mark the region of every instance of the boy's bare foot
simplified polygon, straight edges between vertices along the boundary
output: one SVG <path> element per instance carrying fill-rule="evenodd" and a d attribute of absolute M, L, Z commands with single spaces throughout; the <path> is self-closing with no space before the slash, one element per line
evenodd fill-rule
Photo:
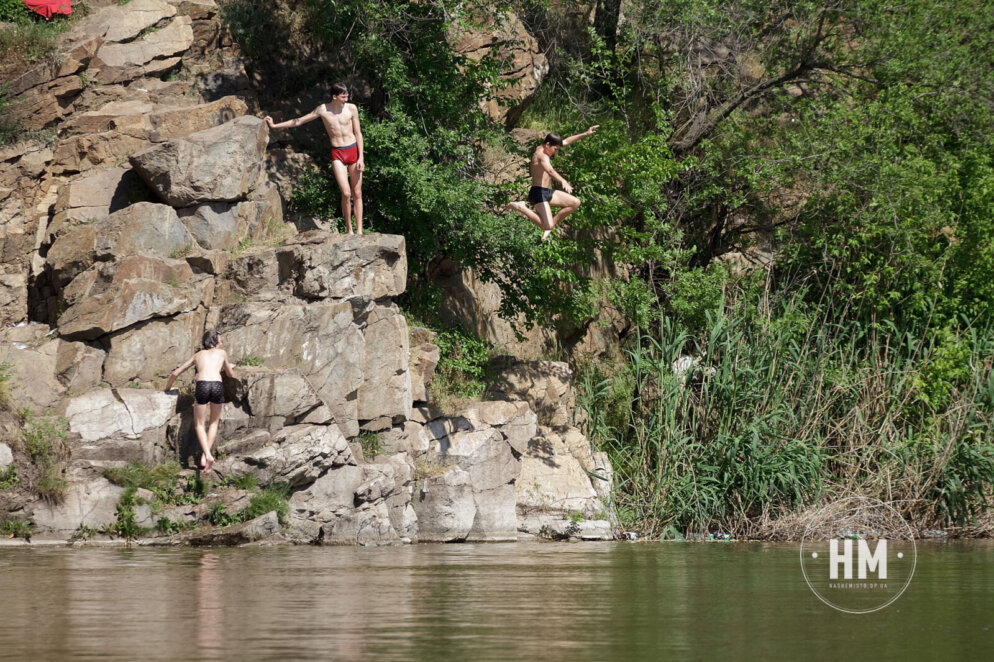
<path fill-rule="evenodd" d="M 524 202 L 518 201 L 514 201 L 509 203 L 505 206 L 505 210 L 510 211 L 515 211 L 519 213 L 523 213 L 527 208 Z"/>
<path fill-rule="evenodd" d="M 204 465 L 204 473 L 209 473 L 211 469 L 215 462 L 215 458 L 211 457 L 207 460 L 205 467 Z"/>
<path fill-rule="evenodd" d="M 207 460 L 206 455 L 202 454 L 201 455 L 201 456 L 199 464 L 201 468 L 207 467 L 206 466 Z"/>

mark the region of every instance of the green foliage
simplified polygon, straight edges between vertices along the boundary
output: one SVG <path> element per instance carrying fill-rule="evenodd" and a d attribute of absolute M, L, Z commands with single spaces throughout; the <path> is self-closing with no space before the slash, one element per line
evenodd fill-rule
<path fill-rule="evenodd" d="M 489 354 L 487 344 L 459 329 L 438 332 L 434 341 L 440 350 L 440 360 L 430 386 L 437 398 L 447 393 L 463 398 L 479 398 L 486 388 L 485 369 L 489 359 Z"/>
<path fill-rule="evenodd" d="M 173 461 L 151 467 L 138 462 L 133 462 L 123 467 L 105 469 L 104 475 L 107 479 L 116 484 L 129 489 L 145 489 L 151 491 L 155 496 L 155 506 L 162 504 L 177 504 L 184 498 L 184 492 L 180 490 L 179 476 L 182 469 L 178 462 Z"/>
<path fill-rule="evenodd" d="M 12 380 L 12 365 L 5 363 L 0 363 L 0 410 L 4 410 L 8 409 L 10 405 L 9 396 L 9 391 Z M 4 109 L 0 106 L 0 112 Z"/>
<path fill-rule="evenodd" d="M 167 517 L 159 517 L 156 522 L 155 530 L 160 533 L 166 535 L 172 535 L 183 531 L 190 528 L 187 523 L 171 520 Z"/>
<path fill-rule="evenodd" d="M 136 496 L 137 488 L 129 486 L 122 495 L 116 507 L 116 522 L 110 527 L 108 532 L 124 538 L 129 541 L 147 532 L 144 528 L 137 524 L 135 506 L 144 503 Z"/>
<path fill-rule="evenodd" d="M 239 358 L 237 362 L 237 366 L 256 367 L 261 366 L 263 363 L 261 359 L 253 355 L 246 355 Z"/>
<path fill-rule="evenodd" d="M 212 525 L 221 527 L 239 523 L 242 521 L 241 517 L 227 513 L 227 505 L 221 503 L 212 504 L 208 513 L 208 519 Z"/>
<path fill-rule="evenodd" d="M 0 491 L 8 490 L 19 484 L 20 480 L 17 469 L 16 467 L 12 465 L 0 471 Z"/>
<path fill-rule="evenodd" d="M 247 491 L 255 489 L 258 485 L 258 478 L 252 474 L 245 474 L 245 475 L 233 477 L 229 477 L 226 481 L 227 484 L 238 489 L 246 490 Z"/>
<path fill-rule="evenodd" d="M 64 464 L 68 457 L 69 450 L 65 440 L 68 432 L 68 421 L 59 417 L 36 416 L 26 409 L 23 415 L 25 425 L 23 431 L 25 444 L 33 462 L 38 469 L 38 476 L 33 487 L 40 496 L 50 501 L 59 502 L 64 498 L 67 486 L 64 476 Z"/>
<path fill-rule="evenodd" d="M 11 538 L 20 538 L 29 539 L 33 533 L 33 525 L 29 522 L 17 520 L 10 520 L 4 519 L 0 521 L 0 535 L 5 535 Z"/>
<path fill-rule="evenodd" d="M 289 511 L 288 499 L 290 491 L 289 485 L 278 483 L 269 486 L 260 493 L 252 497 L 250 503 L 240 514 L 242 521 L 248 521 L 267 513 L 275 511 L 281 524 L 284 523 Z"/>
<path fill-rule="evenodd" d="M 24 23 L 30 20 L 33 13 L 28 9 L 23 0 L 0 0 L 0 22 L 7 23 Z"/>
<path fill-rule="evenodd" d="M 376 432 L 362 431 L 356 438 L 362 449 L 364 458 L 368 460 L 376 457 L 382 450 L 382 435 Z"/>
<path fill-rule="evenodd" d="M 626 369 L 617 377 L 600 380 L 591 372 L 580 382 L 581 402 L 589 413 L 589 436 L 609 450 L 616 473 L 618 512 L 627 526 L 658 532 L 671 525 L 690 530 L 748 531 L 757 519 L 786 513 L 828 495 L 863 494 L 901 503 L 906 515 L 923 524 L 943 525 L 966 523 L 985 507 L 987 492 L 994 481 L 994 336 L 989 331 L 935 342 L 933 334 L 904 334 L 895 344 L 867 333 L 870 328 L 857 322 L 827 324 L 839 314 L 828 310 L 799 333 L 793 318 L 806 308 L 803 291 L 789 298 L 755 303 L 747 295 L 728 313 L 721 309 L 707 315 L 708 334 L 700 349 L 704 359 L 690 374 L 678 375 L 673 366 L 693 346 L 687 327 L 664 317 L 656 337 L 640 336 L 630 349 Z M 935 392 L 946 398 L 949 405 L 936 409 Z M 622 396 L 608 396 L 616 388 Z"/>

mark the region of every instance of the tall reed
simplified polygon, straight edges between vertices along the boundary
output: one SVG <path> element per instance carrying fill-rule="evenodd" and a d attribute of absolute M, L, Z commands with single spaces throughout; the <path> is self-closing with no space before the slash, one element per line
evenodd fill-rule
<path fill-rule="evenodd" d="M 824 501 L 857 493 L 894 503 L 917 527 L 968 525 L 983 508 L 994 484 L 994 371 L 994 334 L 990 328 L 965 330 L 959 334 L 927 328 L 904 332 L 860 321 L 831 322 L 845 317 L 844 312 L 826 308 L 816 315 L 799 294 L 779 301 L 723 307 L 708 317 L 708 337 L 694 340 L 672 319 L 661 319 L 656 335 L 639 335 L 628 350 L 626 364 L 606 378 L 589 368 L 580 381 L 581 403 L 589 413 L 588 434 L 611 454 L 617 477 L 616 501 L 623 523 L 653 535 L 672 525 L 690 532 L 719 530 L 742 536 L 777 537 L 777 521 Z M 700 359 L 695 367 L 682 373 L 674 367 L 692 355 Z"/>

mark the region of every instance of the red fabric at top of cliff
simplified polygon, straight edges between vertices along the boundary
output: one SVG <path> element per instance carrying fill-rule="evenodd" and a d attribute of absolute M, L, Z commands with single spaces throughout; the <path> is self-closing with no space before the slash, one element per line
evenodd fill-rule
<path fill-rule="evenodd" d="M 50 18 L 54 14 L 71 14 L 71 0 L 24 0 L 27 7 L 36 13 L 46 18 Z"/>

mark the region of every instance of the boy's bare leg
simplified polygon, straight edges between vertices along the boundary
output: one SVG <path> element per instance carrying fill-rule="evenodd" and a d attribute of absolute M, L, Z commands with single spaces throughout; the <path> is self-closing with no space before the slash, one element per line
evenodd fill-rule
<path fill-rule="evenodd" d="M 351 184 L 350 188 L 356 221 L 356 230 L 360 236 L 363 232 L 363 205 L 361 188 L 362 184 L 362 171 L 358 170 L 357 164 L 353 164 L 347 167 Z"/>
<path fill-rule="evenodd" d="M 543 242 L 548 239 L 554 226 L 554 220 L 552 213 L 550 202 L 542 202 L 534 206 L 535 211 L 541 222 L 540 228 L 544 230 L 541 239 Z"/>
<path fill-rule="evenodd" d="M 506 208 L 517 212 L 526 218 L 541 229 L 545 229 L 539 216 L 529 208 L 525 202 L 521 201 L 516 201 L 508 204 Z"/>
<path fill-rule="evenodd" d="M 348 171 L 345 165 L 341 161 L 333 160 L 332 165 L 333 172 L 341 193 L 341 207 L 346 223 L 347 231 L 349 235 L 353 234 L 352 218 L 351 189 L 348 179 Z"/>
<path fill-rule="evenodd" d="M 213 455 L 212 450 L 216 439 L 219 423 L 220 416 L 223 409 L 223 404 L 213 403 L 210 403 L 210 419 L 206 437 L 208 452 L 209 450 L 211 456 L 205 467 L 205 472 L 210 470 L 215 461 Z"/>
<path fill-rule="evenodd" d="M 578 209 L 580 205 L 580 200 L 572 195 L 558 190 L 554 192 L 551 204 L 561 208 L 551 220 L 551 225 L 549 229 L 553 229 L 563 220 Z"/>
<path fill-rule="evenodd" d="M 206 470 L 207 466 L 213 463 L 213 459 L 208 442 L 207 432 L 205 428 L 205 421 L 207 417 L 208 404 L 203 405 L 194 403 L 194 421 L 195 431 L 197 438 L 202 450 L 202 456 L 200 462 L 200 466 Z"/>

